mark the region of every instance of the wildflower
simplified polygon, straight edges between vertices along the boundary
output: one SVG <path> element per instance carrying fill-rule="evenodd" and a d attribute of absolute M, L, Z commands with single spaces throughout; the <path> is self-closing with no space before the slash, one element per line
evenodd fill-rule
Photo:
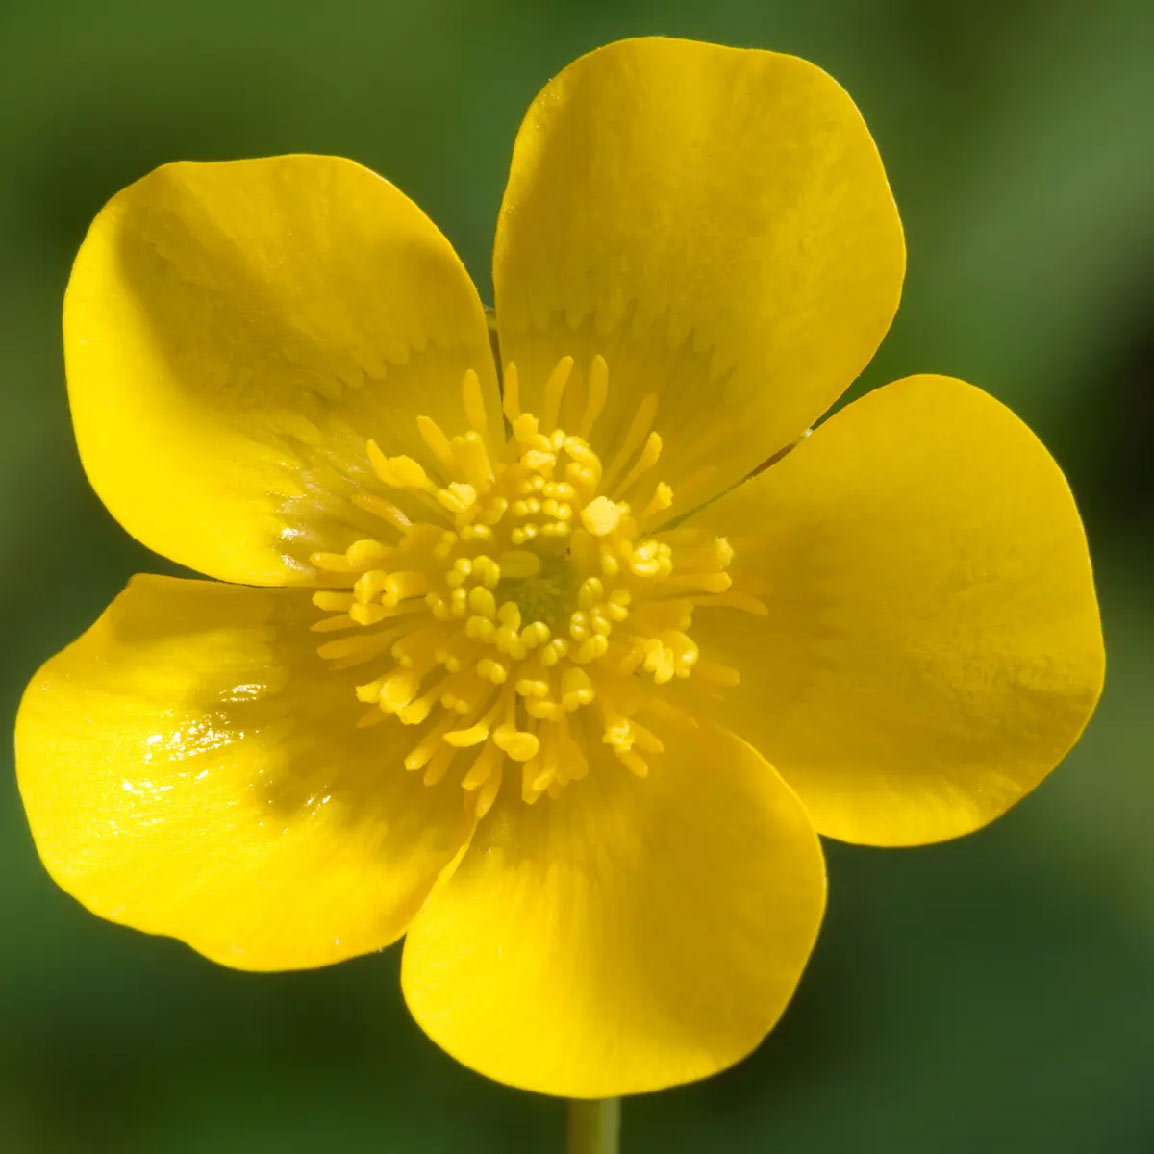
<path fill-rule="evenodd" d="M 1099 694 L 1103 659 L 1086 541 L 1063 475 L 1030 431 L 989 395 L 953 379 L 921 375 L 878 389 L 805 434 L 868 361 L 893 318 L 905 266 L 901 229 L 879 156 L 853 103 L 825 73 L 793 57 L 672 40 L 612 44 L 570 65 L 535 100 L 518 135 L 493 256 L 499 373 L 481 300 L 448 242 L 404 194 L 353 162 L 314 156 L 163 167 L 116 196 L 96 219 L 75 264 L 65 303 L 66 376 L 80 453 L 93 486 L 126 529 L 158 552 L 222 583 L 138 576 L 84 636 L 46 664 L 25 694 L 17 729 L 20 784 L 42 860 L 61 885 L 102 917 L 181 939 L 217 962 L 258 970 L 322 965 L 381 948 L 407 932 L 402 979 L 407 1002 L 426 1033 L 462 1062 L 506 1083 L 567 1096 L 607 1096 L 703 1078 L 750 1052 L 782 1012 L 813 946 L 826 891 L 817 834 L 881 846 L 931 842 L 980 828 L 1033 788 L 1076 740 Z"/>

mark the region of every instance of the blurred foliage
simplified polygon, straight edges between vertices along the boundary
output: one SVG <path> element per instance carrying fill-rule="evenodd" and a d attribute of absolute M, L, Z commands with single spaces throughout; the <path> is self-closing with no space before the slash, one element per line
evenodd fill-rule
<path fill-rule="evenodd" d="M 0 11 L 0 421 L 0 569 L 5 615 L 4 726 L 35 666 L 86 627 L 135 570 L 169 568 L 126 537 L 87 489 L 72 443 L 59 357 L 59 305 L 71 258 L 91 217 L 110 194 L 161 162 L 312 151 L 349 155 L 388 175 L 436 219 L 486 288 L 489 241 L 518 118 L 539 86 L 575 55 L 620 35 L 665 33 L 794 52 L 831 70 L 858 100 L 884 154 L 906 225 L 911 260 L 903 310 L 861 389 L 919 369 L 952 373 L 987 387 L 1030 422 L 1067 468 L 1093 539 L 1111 666 L 1103 704 L 1083 743 L 1041 791 L 988 831 L 946 846 L 885 853 L 830 844 L 831 910 L 812 965 L 783 1024 L 746 1064 L 706 1083 L 627 1103 L 625 1150 L 695 1151 L 1121 1153 L 1154 1150 L 1154 837 L 1154 721 L 1152 386 L 1154 11 L 1147 0 L 876 0 L 615 0 L 205 1 L 151 5 L 130 0 L 6 0 Z M 0 793 L 0 1148 L 16 1152 L 502 1151 L 558 1149 L 561 1105 L 488 1083 L 445 1058 L 409 1022 L 396 984 L 397 951 L 322 971 L 260 977 L 216 968 L 180 946 L 95 920 L 50 883 L 38 864 L 9 772 Z"/>

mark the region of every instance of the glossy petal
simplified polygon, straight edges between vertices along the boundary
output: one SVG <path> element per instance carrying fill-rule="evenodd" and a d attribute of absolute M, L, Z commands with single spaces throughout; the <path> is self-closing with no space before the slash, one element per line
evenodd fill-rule
<path fill-rule="evenodd" d="M 402 975 L 405 997 L 420 1026 L 456 1059 L 490 1077 L 516 1086 L 562 1096 L 597 1097 L 654 1089 L 704 1077 L 734 1063 L 756 1046 L 783 1011 L 810 952 L 824 905 L 824 872 L 820 849 L 803 809 L 777 775 L 751 748 L 719 732 L 653 723 L 667 746 L 641 781 L 603 751 L 588 778 L 529 809 L 513 795 L 489 815 L 451 879 L 431 896 L 406 938 Z"/>
<path fill-rule="evenodd" d="M 95 220 L 77 258 L 65 300 L 64 329 L 69 396 L 81 457 L 94 488 L 123 525 L 152 549 L 212 576 L 254 585 L 309 580 L 307 557 L 314 548 L 338 549 L 364 532 L 347 496 L 367 470 L 365 438 L 373 437 L 394 454 L 416 445 L 415 415 L 428 412 L 450 433 L 465 431 L 460 385 L 467 367 L 479 371 L 495 422 L 498 404 L 482 304 L 453 248 L 416 206 L 388 182 L 351 161 L 315 156 L 291 156 L 231 163 L 166 165 L 115 196 Z"/>
<path fill-rule="evenodd" d="M 648 392 L 660 395 L 655 428 L 666 438 L 661 470 L 687 508 L 738 480 L 809 427 L 867 364 L 896 311 L 904 269 L 902 231 L 880 158 L 857 108 L 833 78 L 794 56 L 672 39 L 637 39 L 610 44 L 569 65 L 538 95 L 521 126 L 496 234 L 494 280 L 502 356 L 517 363 L 524 406 L 538 411 L 544 375 L 562 355 L 575 355 L 579 376 L 594 353 L 604 354 L 611 372 L 608 405 L 593 434 L 598 449 L 617 445 Z M 566 393 L 566 428 L 578 423 L 587 396 L 579 380 Z"/>
<path fill-rule="evenodd" d="M 137 577 L 85 635 L 43 666 L 26 691 L 16 725 L 19 785 L 42 860 L 56 881 L 95 913 L 138 929 L 178 937 L 217 962 L 257 970 L 318 966 L 377 949 L 396 939 L 467 835 L 458 790 L 431 790 L 400 767 L 400 727 L 355 728 L 363 709 L 351 689 L 354 670 L 338 675 L 322 668 L 306 626 L 316 617 L 304 592 L 257 590 L 157 577 Z"/>
<path fill-rule="evenodd" d="M 920 375 L 872 392 L 833 417 L 785 458 L 689 521 L 730 537 L 739 584 L 762 598 L 769 612 L 760 618 L 734 609 L 701 609 L 693 620 L 703 657 L 738 669 L 742 685 L 726 691 L 717 715 L 771 759 L 807 805 L 820 833 L 852 841 L 898 846 L 966 834 L 1001 814 L 1043 779 L 1079 736 L 1097 702 L 1105 663 L 1086 540 L 1070 491 L 1057 465 L 1025 425 L 986 393 L 953 379 Z"/>

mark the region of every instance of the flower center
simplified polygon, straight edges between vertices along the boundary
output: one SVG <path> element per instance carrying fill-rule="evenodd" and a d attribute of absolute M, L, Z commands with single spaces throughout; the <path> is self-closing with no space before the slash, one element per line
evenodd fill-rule
<path fill-rule="evenodd" d="M 736 671 L 703 663 L 689 632 L 695 607 L 706 601 L 764 613 L 761 602 L 730 589 L 733 551 L 725 539 L 694 530 L 654 531 L 672 498 L 671 488 L 653 477 L 663 443 L 652 427 L 657 397 L 648 395 L 611 459 L 604 465 L 588 440 L 608 393 L 608 365 L 597 355 L 589 366 L 584 414 L 573 433 L 559 427 L 558 416 L 574 362 L 565 357 L 548 377 L 540 417 L 519 410 L 516 366 L 506 367 L 503 410 L 510 430 L 503 444 L 490 445 L 483 395 L 475 372 L 466 372 L 461 393 L 470 431 L 451 439 L 426 415 L 416 419 L 427 453 L 423 464 L 407 456 L 386 457 L 372 440 L 367 443 L 368 459 L 386 492 L 358 492 L 355 503 L 381 520 L 381 535 L 356 541 L 343 553 L 316 553 L 311 560 L 337 588 L 316 592 L 313 602 L 328 614 L 314 629 L 347 634 L 319 645 L 318 654 L 336 667 L 375 666 L 355 692 L 370 707 L 361 724 L 385 721 L 413 728 L 414 741 L 403 763 L 432 786 L 454 771 L 480 817 L 491 808 L 511 763 L 520 769 L 520 795 L 529 804 L 587 775 L 595 743 L 607 744 L 625 769 L 643 778 L 663 743 L 635 718 L 647 695 L 696 669 L 716 687 L 737 683 Z"/>
<path fill-rule="evenodd" d="M 554 633 L 565 627 L 572 613 L 579 608 L 580 579 L 578 569 L 567 555 L 542 555 L 534 549 L 540 568 L 531 576 L 502 576 L 495 593 L 500 604 L 509 601 L 515 604 L 523 620 L 530 622 L 540 621 Z"/>

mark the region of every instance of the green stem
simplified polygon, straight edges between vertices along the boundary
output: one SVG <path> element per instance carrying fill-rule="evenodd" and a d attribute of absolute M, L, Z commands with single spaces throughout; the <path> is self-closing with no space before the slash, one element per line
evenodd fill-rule
<path fill-rule="evenodd" d="M 618 1154 L 621 1107 L 620 1097 L 595 1100 L 571 1099 L 568 1104 L 566 1154 Z"/>

